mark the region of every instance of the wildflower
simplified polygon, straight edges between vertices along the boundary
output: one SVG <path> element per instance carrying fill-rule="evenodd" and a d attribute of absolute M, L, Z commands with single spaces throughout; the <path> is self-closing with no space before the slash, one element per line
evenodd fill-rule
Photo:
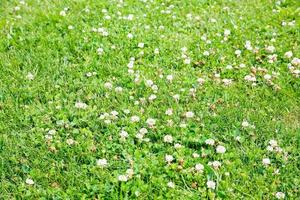
<path fill-rule="evenodd" d="M 211 54 L 207 51 L 204 51 L 203 54 L 205 56 L 209 56 Z"/>
<path fill-rule="evenodd" d="M 87 109 L 88 105 L 86 103 L 80 102 L 76 102 L 75 105 L 76 108 L 81 109 Z"/>
<path fill-rule="evenodd" d="M 275 195 L 276 198 L 279 199 L 284 199 L 285 197 L 285 193 L 281 192 L 277 192 Z"/>
<path fill-rule="evenodd" d="M 242 127 L 245 128 L 249 127 L 250 125 L 248 121 L 243 121 L 242 123 Z"/>
<path fill-rule="evenodd" d="M 127 132 L 123 130 L 120 132 L 120 135 L 123 140 L 124 139 L 128 137 L 129 136 Z"/>
<path fill-rule="evenodd" d="M 225 29 L 224 32 L 224 36 L 226 37 L 230 35 L 231 33 L 231 31 L 227 29 Z"/>
<path fill-rule="evenodd" d="M 267 45 L 266 50 L 268 53 L 273 53 L 275 51 L 275 47 L 273 46 L 268 46 Z"/>
<path fill-rule="evenodd" d="M 226 152 L 226 148 L 224 146 L 218 145 L 216 149 L 216 152 L 222 154 L 224 154 Z"/>
<path fill-rule="evenodd" d="M 205 81 L 206 80 L 202 78 L 198 78 L 197 81 L 199 84 L 199 85 L 203 85 Z"/>
<path fill-rule="evenodd" d="M 133 169 L 127 169 L 126 172 L 128 178 L 132 178 L 134 174 L 134 173 Z"/>
<path fill-rule="evenodd" d="M 109 164 L 108 163 L 106 159 L 98 159 L 96 162 L 97 166 L 104 167 L 105 167 Z"/>
<path fill-rule="evenodd" d="M 207 188 L 212 189 L 214 190 L 216 187 L 216 183 L 213 181 L 207 181 Z"/>
<path fill-rule="evenodd" d="M 173 75 L 167 75 L 167 77 L 166 77 L 169 82 L 170 80 L 170 83 L 173 79 Z"/>
<path fill-rule="evenodd" d="M 192 155 L 193 158 L 199 158 L 201 156 L 197 153 L 195 151 Z"/>
<path fill-rule="evenodd" d="M 164 142 L 168 143 L 172 143 L 173 141 L 173 137 L 171 135 L 168 135 L 164 136 Z"/>
<path fill-rule="evenodd" d="M 98 48 L 97 51 L 98 55 L 102 55 L 104 52 L 103 48 Z"/>
<path fill-rule="evenodd" d="M 108 89 L 112 89 L 113 85 L 109 82 L 106 82 L 104 85 L 104 87 Z"/>
<path fill-rule="evenodd" d="M 180 96 L 179 94 L 175 94 L 174 96 L 173 94 L 173 98 L 177 101 L 179 100 Z"/>
<path fill-rule="evenodd" d="M 115 92 L 120 93 L 124 90 L 123 89 L 122 87 L 116 87 L 115 90 Z"/>
<path fill-rule="evenodd" d="M 139 122 L 140 121 L 140 117 L 136 116 L 132 116 L 131 118 L 131 122 Z"/>
<path fill-rule="evenodd" d="M 138 46 L 140 48 L 144 48 L 144 43 L 139 43 Z"/>
<path fill-rule="evenodd" d="M 171 155 L 165 155 L 165 161 L 169 163 L 171 163 L 174 159 L 175 158 Z"/>
<path fill-rule="evenodd" d="M 262 161 L 264 165 L 270 165 L 271 163 L 270 159 L 268 158 L 264 158 Z"/>
<path fill-rule="evenodd" d="M 176 143 L 175 145 L 174 143 L 174 148 L 177 149 L 182 148 L 182 145 L 178 143 Z"/>
<path fill-rule="evenodd" d="M 175 184 L 173 182 L 169 182 L 168 181 L 167 186 L 171 188 L 175 188 Z"/>
<path fill-rule="evenodd" d="M 133 38 L 133 34 L 129 33 L 128 33 L 127 37 L 130 39 L 132 39 Z"/>
<path fill-rule="evenodd" d="M 155 119 L 149 118 L 146 120 L 146 123 L 149 124 L 147 125 L 151 127 L 155 125 L 156 121 Z"/>
<path fill-rule="evenodd" d="M 270 140 L 269 143 L 272 147 L 277 147 L 278 145 L 277 141 L 275 140 Z"/>
<path fill-rule="evenodd" d="M 273 77 L 269 74 L 265 74 L 264 77 L 265 80 L 269 80 Z"/>
<path fill-rule="evenodd" d="M 173 110 L 170 108 L 166 110 L 165 114 L 170 116 L 171 115 L 173 114 Z"/>
<path fill-rule="evenodd" d="M 185 113 L 186 118 L 193 118 L 194 117 L 194 113 L 190 111 Z"/>
<path fill-rule="evenodd" d="M 57 131 L 53 129 L 48 131 L 48 135 L 54 135 L 56 132 Z"/>
<path fill-rule="evenodd" d="M 292 51 L 289 51 L 285 53 L 284 56 L 284 57 L 289 58 L 291 58 L 293 55 Z"/>
<path fill-rule="evenodd" d="M 25 183 L 29 185 L 33 185 L 34 183 L 34 181 L 32 179 L 28 178 L 25 180 Z"/>
<path fill-rule="evenodd" d="M 198 172 L 202 173 L 204 169 L 204 166 L 201 164 L 196 164 L 195 166 L 195 170 Z"/>
<path fill-rule="evenodd" d="M 191 63 L 191 59 L 190 58 L 186 58 L 185 60 L 184 58 L 184 64 L 188 64 L 187 65 Z"/>
<path fill-rule="evenodd" d="M 127 182 L 128 180 L 127 176 L 125 175 L 119 175 L 118 178 L 119 181 L 122 182 Z"/>
<path fill-rule="evenodd" d="M 33 74 L 29 72 L 26 76 L 27 79 L 29 80 L 33 80 L 34 79 L 34 75 Z"/>
<path fill-rule="evenodd" d="M 66 142 L 68 145 L 72 145 L 76 143 L 75 142 L 73 139 L 67 139 Z"/>
<path fill-rule="evenodd" d="M 241 50 L 236 50 L 235 53 L 235 54 L 238 58 L 241 54 Z"/>
<path fill-rule="evenodd" d="M 212 146 L 216 143 L 215 142 L 213 139 L 207 139 L 206 141 L 205 139 L 205 144 Z"/>

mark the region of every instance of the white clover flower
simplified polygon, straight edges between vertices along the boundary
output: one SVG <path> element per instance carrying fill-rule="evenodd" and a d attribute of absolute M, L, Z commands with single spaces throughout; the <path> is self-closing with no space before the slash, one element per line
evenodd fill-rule
<path fill-rule="evenodd" d="M 194 113 L 190 111 L 189 111 L 185 113 L 185 117 L 188 118 L 193 118 L 194 117 Z"/>
<path fill-rule="evenodd" d="M 55 135 L 56 131 L 56 130 L 53 129 L 48 131 L 48 135 Z"/>
<path fill-rule="evenodd" d="M 243 121 L 242 123 L 242 127 L 245 128 L 249 127 L 250 125 L 248 121 Z"/>
<path fill-rule="evenodd" d="M 281 192 L 277 192 L 275 195 L 276 198 L 279 199 L 284 199 L 285 197 L 285 193 Z"/>
<path fill-rule="evenodd" d="M 112 111 L 111 114 L 113 116 L 117 116 L 119 113 L 116 111 Z"/>
<path fill-rule="evenodd" d="M 197 153 L 195 151 L 192 155 L 193 158 L 199 158 L 201 156 Z"/>
<path fill-rule="evenodd" d="M 277 141 L 272 139 L 272 140 L 269 141 L 269 144 L 273 147 L 277 147 L 278 145 Z"/>
<path fill-rule="evenodd" d="M 246 75 L 244 78 L 244 80 L 251 82 L 255 82 L 256 81 L 256 77 L 252 75 Z"/>
<path fill-rule="evenodd" d="M 64 17 L 65 15 L 66 17 L 66 12 L 67 11 L 63 10 L 62 11 L 61 10 L 59 14 Z"/>
<path fill-rule="evenodd" d="M 138 46 L 140 48 L 144 48 L 144 43 L 139 43 Z"/>
<path fill-rule="evenodd" d="M 75 105 L 76 108 L 81 109 L 87 109 L 88 105 L 86 103 L 80 102 L 76 102 Z"/>
<path fill-rule="evenodd" d="M 33 74 L 29 72 L 26 76 L 26 79 L 31 80 L 33 80 L 34 79 L 34 75 Z"/>
<path fill-rule="evenodd" d="M 239 57 L 241 54 L 241 50 L 236 50 L 235 53 L 235 55 Z"/>
<path fill-rule="evenodd" d="M 227 29 L 225 29 L 224 32 L 224 36 L 226 37 L 230 35 L 231 33 L 231 31 Z"/>
<path fill-rule="evenodd" d="M 265 80 L 269 80 L 273 77 L 269 74 L 265 74 L 264 77 Z"/>
<path fill-rule="evenodd" d="M 298 58 L 293 58 L 291 62 L 292 65 L 296 66 L 300 66 L 300 59 Z"/>
<path fill-rule="evenodd" d="M 224 146 L 218 145 L 216 148 L 216 152 L 220 154 L 224 154 L 226 152 L 226 148 Z"/>
<path fill-rule="evenodd" d="M 284 57 L 289 58 L 291 58 L 293 55 L 292 51 L 289 51 L 285 53 L 284 56 Z"/>
<path fill-rule="evenodd" d="M 231 83 L 232 85 L 232 79 L 222 79 L 223 84 L 226 86 L 230 85 Z"/>
<path fill-rule="evenodd" d="M 154 49 L 154 54 L 159 54 L 159 49 L 157 48 Z"/>
<path fill-rule="evenodd" d="M 139 122 L 140 121 L 140 117 L 136 116 L 132 116 L 130 120 L 132 121 L 130 122 Z"/>
<path fill-rule="evenodd" d="M 174 143 L 174 148 L 177 149 L 183 148 L 182 147 L 182 145 L 178 143 L 176 143 L 175 145 Z"/>
<path fill-rule="evenodd" d="M 126 131 L 122 130 L 120 133 L 121 138 L 123 138 L 124 139 L 128 137 L 129 135 Z"/>
<path fill-rule="evenodd" d="M 184 64 L 190 65 L 189 64 L 191 63 L 191 59 L 188 57 L 184 59 Z"/>
<path fill-rule="evenodd" d="M 144 134 L 148 133 L 148 130 L 146 128 L 142 128 L 138 131 L 142 134 Z"/>
<path fill-rule="evenodd" d="M 128 63 L 127 67 L 131 69 L 134 67 L 134 60 L 132 60 Z"/>
<path fill-rule="evenodd" d="M 174 96 L 173 94 L 173 98 L 177 101 L 180 99 L 180 95 L 179 94 L 175 94 Z"/>
<path fill-rule="evenodd" d="M 209 56 L 210 55 L 209 51 L 204 51 L 203 54 L 205 56 Z"/>
<path fill-rule="evenodd" d="M 213 139 L 206 139 L 205 142 L 205 144 L 212 146 L 216 143 L 215 142 Z"/>
<path fill-rule="evenodd" d="M 270 165 L 271 163 L 270 159 L 268 158 L 264 158 L 262 161 L 264 165 Z"/>
<path fill-rule="evenodd" d="M 171 188 L 175 188 L 175 184 L 173 182 L 169 182 L 168 181 L 167 186 Z"/>
<path fill-rule="evenodd" d="M 207 188 L 212 189 L 214 190 L 216 187 L 216 183 L 213 181 L 207 181 L 206 185 L 207 183 Z"/>
<path fill-rule="evenodd" d="M 69 30 L 73 30 L 74 28 L 74 26 L 70 25 L 68 27 Z"/>
<path fill-rule="evenodd" d="M 116 87 L 115 90 L 115 92 L 120 93 L 124 90 L 123 89 L 122 87 Z"/>
<path fill-rule="evenodd" d="M 221 166 L 222 165 L 220 161 L 215 161 L 207 163 L 212 166 L 214 169 L 219 169 Z"/>
<path fill-rule="evenodd" d="M 149 118 L 146 120 L 146 123 L 149 124 L 147 125 L 151 127 L 155 125 L 156 121 L 155 119 Z"/>
<path fill-rule="evenodd" d="M 274 150 L 272 146 L 267 146 L 266 150 L 267 148 L 267 151 L 271 151 L 272 152 Z"/>
<path fill-rule="evenodd" d="M 127 182 L 128 180 L 127 176 L 125 175 L 119 175 L 118 177 L 118 181 L 123 182 Z"/>
<path fill-rule="evenodd" d="M 250 50 L 254 50 L 253 49 L 251 45 L 251 42 L 250 41 L 246 41 L 245 46 L 246 49 L 252 51 Z"/>
<path fill-rule="evenodd" d="M 137 133 L 136 136 L 136 138 L 142 140 L 144 136 L 145 135 L 141 133 Z"/>
<path fill-rule="evenodd" d="M 155 83 L 151 80 L 146 80 L 145 82 L 146 86 L 150 87 Z"/>
<path fill-rule="evenodd" d="M 167 75 L 166 79 L 171 82 L 173 79 L 173 75 Z"/>
<path fill-rule="evenodd" d="M 151 95 L 150 95 L 148 99 L 151 101 L 155 100 L 157 97 L 157 96 L 153 94 Z"/>
<path fill-rule="evenodd" d="M 102 55 L 104 52 L 103 47 L 102 49 L 101 47 L 97 49 L 97 51 L 98 55 Z"/>
<path fill-rule="evenodd" d="M 34 183 L 34 181 L 32 179 L 28 178 L 25 180 L 25 183 L 29 185 L 33 185 Z"/>
<path fill-rule="evenodd" d="M 171 116 L 173 113 L 173 109 L 170 108 L 166 110 L 165 114 Z"/>
<path fill-rule="evenodd" d="M 173 137 L 171 135 L 168 135 L 164 136 L 164 142 L 168 143 L 172 143 L 173 141 Z"/>
<path fill-rule="evenodd" d="M 109 164 L 108 163 L 106 159 L 98 159 L 96 162 L 97 166 L 104 167 L 105 167 Z"/>
<path fill-rule="evenodd" d="M 268 53 L 272 53 L 275 52 L 275 47 L 273 46 L 268 46 L 265 48 Z"/>
<path fill-rule="evenodd" d="M 195 170 L 198 172 L 202 173 L 204 169 L 204 166 L 201 164 L 196 164 L 195 166 Z"/>
<path fill-rule="evenodd" d="M 134 37 L 133 34 L 129 33 L 128 33 L 127 37 L 130 39 L 132 39 Z"/>
<path fill-rule="evenodd" d="M 171 163 L 174 159 L 175 158 L 171 155 L 165 155 L 165 161 L 169 163 Z"/>
<path fill-rule="evenodd" d="M 113 86 L 112 83 L 108 82 L 107 81 L 104 85 L 104 87 L 108 89 L 112 89 Z"/>
<path fill-rule="evenodd" d="M 203 85 L 205 83 L 205 79 L 201 78 L 198 78 L 197 81 L 199 84 L 199 85 Z"/>
<path fill-rule="evenodd" d="M 156 93 L 158 89 L 158 86 L 156 85 L 152 85 L 151 90 L 152 88 L 153 92 L 155 92 Z"/>
<path fill-rule="evenodd" d="M 74 140 L 70 138 L 71 139 L 67 139 L 66 142 L 68 145 L 72 145 L 76 143 L 75 142 Z"/>
<path fill-rule="evenodd" d="M 128 178 L 132 178 L 134 174 L 134 170 L 130 168 L 131 169 L 127 169 L 126 172 Z"/>

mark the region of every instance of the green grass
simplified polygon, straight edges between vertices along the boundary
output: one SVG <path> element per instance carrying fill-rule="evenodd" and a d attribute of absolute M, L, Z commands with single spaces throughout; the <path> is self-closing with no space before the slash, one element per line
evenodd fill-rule
<path fill-rule="evenodd" d="M 300 3 L 296 0 L 245 0 L 241 1 L 227 0 L 126 0 L 122 1 L 88 0 L 59 0 L 47 1 L 27 0 L 23 3 L 15 0 L 1 0 L 0 5 L 0 169 L 1 174 L 0 199 L 274 199 L 278 198 L 297 199 L 300 195 L 300 72 Z M 136 135 L 142 127 L 148 130 L 140 140 Z M 226 152 L 222 154 L 215 152 L 218 145 L 226 147 Z M 271 140 L 277 140 L 273 152 L 267 149 Z M 97 159 L 106 159 L 107 164 L 103 167 L 97 165 Z M 195 170 L 195 164 L 202 164 L 204 168 L 201 173 Z M 80 101 L 88 108 L 80 109 L 74 105 Z M 165 159 L 165 155 L 172 155 L 174 159 L 168 164 Z M 147 119 L 155 119 L 155 125 L 150 127 L 147 123 Z M 219 161 L 222 165 L 218 168 L 210 165 L 214 161 Z M 247 75 L 257 78 L 253 82 L 244 80 Z M 251 41 L 252 51 L 245 48 L 246 41 Z M 207 181 L 215 182 L 215 188 L 208 188 Z M 135 58 L 133 68 L 129 70 L 130 58 Z M 173 140 L 168 142 L 164 141 L 165 135 L 171 135 Z M 147 80 L 153 80 L 154 88 L 147 86 Z M 186 112 L 194 112 L 193 118 L 186 118 Z M 131 116 L 139 116 L 139 122 L 132 122 Z M 214 139 L 215 145 L 206 144 L 207 139 Z M 122 130 L 129 134 L 125 139 L 120 136 Z M 109 35 L 94 31 L 103 28 Z M 118 180 L 121 174 L 128 180 L 123 182 Z M 59 14 L 67 7 L 66 17 Z M 285 53 L 290 51 L 294 54 L 289 59 Z M 270 164 L 262 163 L 265 158 L 270 158 Z M 98 48 L 103 48 L 103 55 L 98 55 Z M 202 78 L 206 81 L 200 85 L 198 78 Z M 165 114 L 168 109 L 172 109 L 172 115 Z M 236 50 L 241 50 L 241 56 L 235 55 Z M 112 116 L 112 111 L 118 111 L 117 117 Z M 186 63 L 184 56 L 190 59 L 190 65 Z M 123 88 L 122 93 L 114 90 L 119 87 Z M 112 84 L 112 89 L 106 88 L 108 82 Z M 153 93 L 157 99 L 148 100 Z M 138 43 L 145 43 L 143 48 L 138 47 Z M 224 36 L 226 30 L 230 30 L 230 35 Z M 173 96 L 178 94 L 180 98 L 176 101 Z M 133 39 L 128 38 L 129 33 L 133 34 Z M 160 53 L 153 53 L 157 47 Z M 271 55 L 276 59 L 271 63 Z M 133 19 L 127 20 L 132 13 Z M 205 51 L 209 52 L 209 56 L 204 55 Z"/>

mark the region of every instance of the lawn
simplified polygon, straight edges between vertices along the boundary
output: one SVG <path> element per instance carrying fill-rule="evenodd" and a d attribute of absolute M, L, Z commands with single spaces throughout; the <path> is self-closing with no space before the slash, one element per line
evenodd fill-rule
<path fill-rule="evenodd" d="M 0 199 L 193 199 L 300 199 L 300 0 L 44 0 L 0 0 Z"/>

